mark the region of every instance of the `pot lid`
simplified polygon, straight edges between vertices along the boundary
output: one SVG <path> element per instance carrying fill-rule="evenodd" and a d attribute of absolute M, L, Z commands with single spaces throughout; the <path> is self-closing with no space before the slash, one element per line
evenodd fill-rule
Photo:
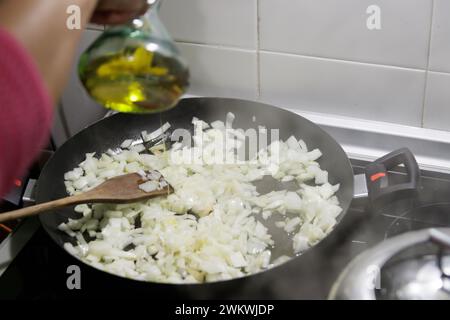
<path fill-rule="evenodd" d="M 415 299 L 450 300 L 450 278 L 445 276 L 438 265 L 436 255 L 427 255 L 414 259 L 414 258 L 396 262 L 388 267 L 384 267 L 381 271 L 381 278 L 382 288 L 377 295 L 377 299 Z M 450 272 L 450 256 L 445 256 L 442 261 L 444 265 L 444 272 Z"/>
<path fill-rule="evenodd" d="M 331 291 L 329 298 L 334 299 L 444 299 L 450 300 L 450 228 L 433 229 L 435 228 L 406 233 L 391 238 L 364 252 L 354 259 L 341 274 Z"/>

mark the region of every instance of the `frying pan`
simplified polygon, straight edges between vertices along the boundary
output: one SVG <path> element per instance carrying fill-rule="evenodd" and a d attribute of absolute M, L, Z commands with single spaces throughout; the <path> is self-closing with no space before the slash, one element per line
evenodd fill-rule
<path fill-rule="evenodd" d="M 196 117 L 207 122 L 225 120 L 227 112 L 233 112 L 236 116 L 232 127 L 246 129 L 264 126 L 268 129 L 279 129 L 280 139 L 284 140 L 293 135 L 304 140 L 310 149 L 316 148 L 320 149 L 323 155 L 318 161 L 322 169 L 328 170 L 330 184 L 340 184 L 339 190 L 336 194 L 343 210 L 338 219 L 338 224 L 344 219 L 354 194 L 354 175 L 349 159 L 339 144 L 329 135 L 314 123 L 294 113 L 265 104 L 243 100 L 219 98 L 191 98 L 181 100 L 177 107 L 162 114 L 163 123 L 167 121 L 171 124 L 172 128 L 182 128 L 192 130 L 192 118 Z M 86 153 L 95 152 L 99 154 L 118 147 L 124 139 L 139 138 L 142 131 L 152 132 L 161 126 L 160 116 L 145 115 L 115 114 L 92 125 L 71 138 L 55 152 L 42 171 L 37 184 L 36 199 L 38 203 L 49 201 L 67 196 L 64 184 L 64 173 L 71 170 L 84 160 Z M 57 228 L 60 223 L 65 222 L 70 218 L 80 218 L 71 207 L 40 215 L 40 219 L 44 229 L 55 242 L 61 247 L 67 242 L 73 243 L 73 239 Z M 257 279 L 258 274 L 242 278 L 210 284 L 192 285 L 177 285 L 145 283 L 146 287 L 153 285 L 159 288 L 181 288 L 189 290 L 201 287 L 206 289 L 209 294 L 214 286 L 229 285 L 238 281 L 247 281 L 251 278 Z M 269 233 L 275 234 L 275 247 L 286 248 L 292 244 L 278 236 L 280 232 L 278 228 L 268 225 Z M 274 273 L 283 266 L 280 266 L 261 273 Z M 384 167 L 374 168 L 375 172 L 388 170 Z M 290 260 L 302 260 L 303 255 Z M 330 234 L 339 232 L 336 227 Z M 126 279 L 128 283 L 139 281 Z M 307 251 L 315 251 L 314 247 Z M 402 186 L 406 189 L 410 186 Z M 254 297 L 259 295 L 248 295 Z"/>

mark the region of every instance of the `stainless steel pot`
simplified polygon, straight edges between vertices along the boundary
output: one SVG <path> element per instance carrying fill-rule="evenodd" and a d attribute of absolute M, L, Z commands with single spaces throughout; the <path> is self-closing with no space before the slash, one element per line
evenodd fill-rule
<path fill-rule="evenodd" d="M 450 300 L 450 247 L 450 228 L 443 228 L 439 229 L 427 229 L 403 234 L 389 239 L 362 253 L 348 265 L 332 288 L 329 299 L 362 299 L 366 300 L 385 299 L 429 299 Z"/>

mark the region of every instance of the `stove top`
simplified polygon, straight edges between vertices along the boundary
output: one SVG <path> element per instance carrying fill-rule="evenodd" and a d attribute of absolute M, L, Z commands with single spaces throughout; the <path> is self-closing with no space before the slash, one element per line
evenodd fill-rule
<path fill-rule="evenodd" d="M 337 228 L 346 228 L 347 232 L 334 232 L 316 246 L 299 257 L 273 270 L 238 280 L 227 281 L 219 286 L 215 284 L 177 286 L 152 284 L 123 279 L 96 270 L 83 264 L 67 254 L 50 239 L 41 227 L 0 277 L 0 298 L 46 299 L 51 298 L 94 298 L 103 297 L 126 298 L 198 298 L 219 299 L 223 298 L 300 299 L 326 299 L 333 283 L 347 264 L 358 254 L 389 237 L 413 230 L 434 227 L 450 227 L 450 175 L 431 172 L 422 172 L 421 189 L 417 196 L 395 202 L 375 212 L 368 210 L 366 201 L 354 201 L 350 209 Z M 72 273 L 69 267 L 74 265 L 80 267 L 81 289 L 68 289 L 67 282 Z M 358 160 L 352 161 L 355 174 L 362 173 L 366 163 Z M 402 179 L 402 170 L 392 173 L 392 177 Z"/>

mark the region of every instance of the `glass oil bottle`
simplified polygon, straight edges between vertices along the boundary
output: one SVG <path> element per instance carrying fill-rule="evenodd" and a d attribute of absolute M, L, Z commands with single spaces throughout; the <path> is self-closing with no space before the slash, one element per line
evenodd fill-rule
<path fill-rule="evenodd" d="M 144 16 L 134 20 L 126 25 L 110 27 L 94 42 L 80 58 L 78 70 L 80 79 L 85 88 L 94 100 L 107 108 L 126 113 L 151 113 L 160 112 L 174 107 L 180 98 L 186 91 L 189 85 L 189 71 L 174 42 L 159 19 L 158 12 L 162 0 L 155 0 Z"/>

